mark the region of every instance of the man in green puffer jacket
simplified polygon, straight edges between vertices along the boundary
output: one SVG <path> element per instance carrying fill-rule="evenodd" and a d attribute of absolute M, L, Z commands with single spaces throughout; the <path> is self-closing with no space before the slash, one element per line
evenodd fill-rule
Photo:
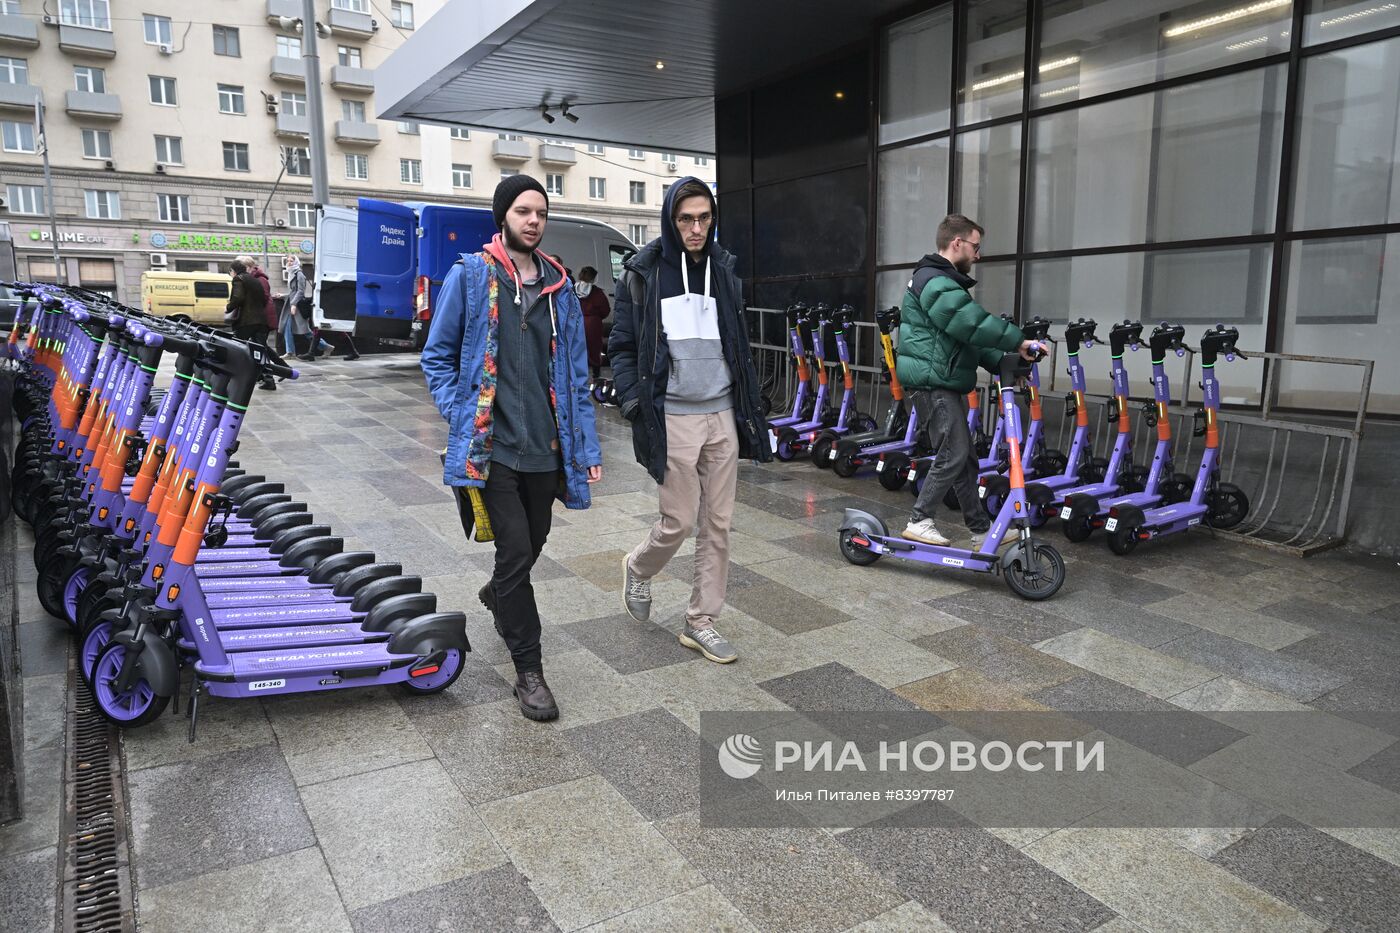
<path fill-rule="evenodd" d="M 903 299 L 897 361 L 897 378 L 909 392 L 929 449 L 937 452 L 902 536 L 925 544 L 948 545 L 950 540 L 935 529 L 933 511 L 951 487 L 958 499 L 975 550 L 991 525 L 976 497 L 977 458 L 967 423 L 967 394 L 976 386 L 978 366 L 995 371 L 1005 353 L 1018 352 L 1031 359 L 1031 344 L 1016 325 L 986 311 L 968 293 L 976 283 L 968 274 L 979 259 L 983 228 L 962 214 L 950 214 L 940 223 L 936 236 L 937 253 L 925 256 L 915 268 Z"/>

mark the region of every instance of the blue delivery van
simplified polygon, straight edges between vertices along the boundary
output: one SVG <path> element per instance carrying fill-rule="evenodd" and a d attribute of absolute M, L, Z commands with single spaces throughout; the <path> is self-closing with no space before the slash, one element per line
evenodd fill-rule
<path fill-rule="evenodd" d="M 495 232 L 490 209 L 360 198 L 356 209 L 325 206 L 318 217 L 314 315 L 317 326 L 336 331 L 352 331 L 359 337 L 392 345 L 421 348 L 442 281 L 461 253 L 478 251 Z M 589 264 L 598 270 L 598 283 L 610 296 L 624 261 L 636 248 L 623 234 L 603 222 L 556 213 L 550 217 L 542 248 L 575 272 Z"/>

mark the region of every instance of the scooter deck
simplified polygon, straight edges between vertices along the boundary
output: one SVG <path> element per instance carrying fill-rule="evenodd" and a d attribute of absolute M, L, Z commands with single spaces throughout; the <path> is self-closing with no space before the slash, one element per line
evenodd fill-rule
<path fill-rule="evenodd" d="M 335 625 L 315 626 L 289 626 L 274 628 L 237 630 L 220 633 L 220 642 L 226 652 L 244 652 L 371 643 L 388 640 L 390 633 L 366 632 L 356 623 L 343 623 Z M 178 646 L 184 651 L 194 651 L 194 643 L 181 639 Z"/>
<path fill-rule="evenodd" d="M 350 601 L 344 602 L 286 606 L 239 607 L 228 609 L 211 610 L 211 617 L 217 629 L 233 629 L 284 626 L 288 625 L 327 622 L 351 622 L 363 617 L 363 613 L 352 612 Z"/>
<path fill-rule="evenodd" d="M 205 593 L 206 605 L 212 610 L 260 607 L 272 608 L 286 606 L 319 605 L 333 604 L 341 601 L 329 587 L 299 589 L 289 588 L 261 592 L 253 590 L 243 592 Z"/>
<path fill-rule="evenodd" d="M 281 650 L 276 649 L 235 653 L 228 657 L 234 680 L 255 680 L 321 674 L 338 676 L 344 672 L 377 672 L 382 669 L 405 666 L 412 662 L 414 656 L 390 653 L 385 642 L 376 642 L 339 646 L 319 646 Z M 204 664 L 196 663 L 196 671 L 202 673 Z"/>

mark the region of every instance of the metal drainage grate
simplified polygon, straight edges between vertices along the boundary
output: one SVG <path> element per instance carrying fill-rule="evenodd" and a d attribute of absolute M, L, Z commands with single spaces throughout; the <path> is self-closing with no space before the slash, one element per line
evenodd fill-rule
<path fill-rule="evenodd" d="M 63 823 L 61 829 L 62 890 L 59 907 L 59 929 L 76 933 L 106 933 L 110 931 L 132 931 L 136 929 L 126 826 L 126 809 L 117 730 L 100 715 L 88 685 L 78 676 L 71 652 L 68 669 L 70 703 L 67 714 Z"/>

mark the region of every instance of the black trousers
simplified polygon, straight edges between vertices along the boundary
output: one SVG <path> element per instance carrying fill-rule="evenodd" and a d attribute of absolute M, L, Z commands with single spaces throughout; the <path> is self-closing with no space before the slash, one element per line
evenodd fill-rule
<path fill-rule="evenodd" d="M 558 471 L 535 473 L 518 472 L 498 462 L 492 462 L 482 496 L 495 538 L 496 555 L 492 580 L 496 601 L 496 616 L 517 672 L 542 670 L 540 643 L 541 623 L 529 574 L 545 544 L 551 527 L 552 510 L 559 479 Z"/>

